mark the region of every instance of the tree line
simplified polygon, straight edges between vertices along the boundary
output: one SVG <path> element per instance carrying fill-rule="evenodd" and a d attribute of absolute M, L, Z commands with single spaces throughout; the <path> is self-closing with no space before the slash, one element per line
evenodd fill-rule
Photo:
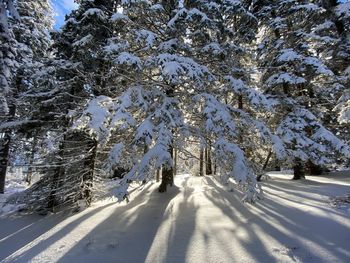
<path fill-rule="evenodd" d="M 33 209 L 49 209 L 83 199 L 89 204 L 93 197 L 95 181 L 100 178 L 118 177 L 116 196 L 121 200 L 127 198 L 129 184 L 134 181 L 144 183 L 162 174 L 159 191 L 164 192 L 172 183 L 179 156 L 190 156 L 199 160 L 199 175 L 219 173 L 223 181 L 233 178 L 245 194 L 244 201 L 255 201 L 261 193 L 258 181 L 264 171 L 272 168 L 289 167 L 294 169 L 294 179 L 300 179 L 307 173 L 316 174 L 329 164 L 345 164 L 350 155 L 349 147 L 345 142 L 349 140 L 350 101 L 349 84 L 350 76 L 349 5 L 332 0 L 299 1 L 229 0 L 158 1 L 140 0 L 80 0 L 78 8 L 67 15 L 63 27 L 53 32 L 53 12 L 50 1 L 0 0 L 0 87 L 0 192 L 3 192 L 8 164 L 19 158 L 28 166 L 27 179 L 30 183 L 33 172 L 40 173 L 40 179 L 22 194 L 16 197 Z M 196 144 L 200 154 L 194 154 L 189 147 Z"/>

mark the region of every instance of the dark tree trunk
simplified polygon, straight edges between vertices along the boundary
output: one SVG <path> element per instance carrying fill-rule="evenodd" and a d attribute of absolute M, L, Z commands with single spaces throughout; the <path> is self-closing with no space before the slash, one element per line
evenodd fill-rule
<path fill-rule="evenodd" d="M 88 142 L 88 148 L 90 152 L 91 150 L 90 156 L 86 159 L 85 163 L 84 163 L 88 170 L 87 173 L 84 174 L 83 178 L 84 186 L 84 190 L 83 194 L 87 204 L 90 205 L 93 197 L 92 195 L 92 191 L 94 175 L 95 162 L 97 151 L 97 142 L 96 140 L 92 140 Z"/>
<path fill-rule="evenodd" d="M 7 170 L 8 162 L 9 148 L 11 139 L 10 132 L 5 132 L 4 136 L 2 139 L 2 144 L 0 150 L 0 155 L 1 153 L 0 160 L 0 194 L 3 194 L 5 189 L 6 172 Z"/>
<path fill-rule="evenodd" d="M 205 147 L 204 150 L 204 155 L 205 169 L 205 173 L 207 176 L 207 167 L 208 153 L 207 147 Z"/>
<path fill-rule="evenodd" d="M 11 130 L 7 130 L 3 132 L 3 136 L 0 140 L 0 190 L 0 194 L 5 192 L 5 188 L 6 174 L 8 165 L 10 149 L 11 137 Z M 16 111 L 16 106 L 12 104 L 9 108 L 9 117 L 8 121 L 11 121 L 15 115 Z"/>
<path fill-rule="evenodd" d="M 173 171 L 172 167 L 167 166 L 163 166 L 162 171 L 162 180 L 158 190 L 162 193 L 167 191 L 167 186 L 173 186 Z"/>
<path fill-rule="evenodd" d="M 293 166 L 294 173 L 293 180 L 298 180 L 304 178 L 305 178 L 305 174 L 301 160 L 297 159 L 296 159 L 294 163 L 294 168 Z"/>
<path fill-rule="evenodd" d="M 64 138 L 62 142 L 60 143 L 59 150 L 57 154 L 58 158 L 57 157 L 58 161 L 56 164 L 57 166 L 54 170 L 54 171 L 51 183 L 50 192 L 48 197 L 47 208 L 51 211 L 53 211 L 55 206 L 57 205 L 56 199 L 56 195 L 57 189 L 59 185 L 59 181 L 63 178 L 65 171 L 63 162 L 63 158 L 64 144 L 66 137 L 65 135 Z"/>
<path fill-rule="evenodd" d="M 270 149 L 268 153 L 267 157 L 263 166 L 262 170 L 265 170 L 267 167 L 272 155 L 272 150 Z"/>
<path fill-rule="evenodd" d="M 213 172 L 215 176 L 217 172 L 217 161 L 218 160 L 214 159 L 214 171 Z"/>
<path fill-rule="evenodd" d="M 160 191 L 158 192 L 166 192 L 167 188 L 167 185 L 173 186 L 174 182 L 174 163 L 173 161 L 172 166 L 170 163 L 162 167 L 162 180 L 158 190 Z M 166 89 L 166 94 L 168 97 L 172 97 L 174 96 L 175 86 L 172 86 L 172 87 L 167 90 Z M 169 146 L 169 147 L 168 151 L 170 155 L 172 160 L 173 160 L 174 154 L 174 148 L 172 144 L 173 142 Z M 171 5 L 174 4 L 172 0 L 170 4 L 170 2 L 167 4 Z M 174 131 L 171 132 L 174 134 Z"/>
<path fill-rule="evenodd" d="M 167 188 L 167 185 L 173 186 L 173 173 L 174 175 L 173 167 L 172 167 L 169 165 L 165 165 L 162 169 L 162 180 L 158 190 L 160 191 L 158 192 L 166 192 Z M 171 145 L 169 148 L 169 152 L 171 156 L 172 159 L 173 157 L 173 148 Z"/>
<path fill-rule="evenodd" d="M 243 109 L 243 97 L 244 96 L 240 95 L 238 97 L 238 109 Z"/>
<path fill-rule="evenodd" d="M 212 173 L 212 168 L 211 151 L 211 143 L 209 140 L 208 147 L 206 149 L 206 175 L 211 175 Z"/>
<path fill-rule="evenodd" d="M 174 161 L 174 169 L 173 167 L 174 171 L 174 177 L 177 173 L 177 149 L 174 148 L 174 159 L 173 157 Z"/>
<path fill-rule="evenodd" d="M 26 179 L 26 182 L 30 185 L 32 180 L 33 170 L 33 166 L 32 168 L 34 161 L 35 153 L 35 149 L 37 144 L 37 140 L 38 140 L 36 135 L 34 135 L 33 139 L 33 143 L 31 152 L 30 157 L 28 168 Z"/>
<path fill-rule="evenodd" d="M 272 155 L 272 150 L 270 149 L 267 156 L 264 164 L 262 169 L 264 172 L 266 168 Z M 261 176 L 262 178 L 263 174 L 259 174 L 257 177 L 257 181 L 261 181 Z"/>
<path fill-rule="evenodd" d="M 205 175 L 203 174 L 204 166 L 204 158 L 203 160 L 204 156 L 204 151 L 202 147 L 200 149 L 200 155 L 199 160 L 200 158 L 199 162 L 200 160 L 199 175 L 201 176 Z"/>

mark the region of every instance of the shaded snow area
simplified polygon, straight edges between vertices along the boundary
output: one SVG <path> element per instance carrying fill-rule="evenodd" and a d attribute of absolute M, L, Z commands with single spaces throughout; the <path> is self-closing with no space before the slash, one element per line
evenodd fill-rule
<path fill-rule="evenodd" d="M 20 192 L 28 188 L 28 184 L 25 182 L 23 174 L 24 174 L 23 169 L 21 168 L 10 168 L 7 174 L 5 189 L 5 193 L 4 194 L 0 194 L 0 216 L 5 214 L 10 213 L 20 208 L 20 205 L 15 205 L 6 203 L 7 198 L 11 195 L 15 193 Z M 1 234 L 1 229 L 0 232 Z"/>
<path fill-rule="evenodd" d="M 0 219 L 0 261 L 5 262 L 132 262 L 180 262 L 333 262 L 350 262 L 350 206 L 343 203 L 339 206 L 333 204 L 332 200 L 337 197 L 347 196 L 350 192 L 350 173 L 314 177 L 308 177 L 307 180 L 291 181 L 289 175 L 272 174 L 262 183 L 266 198 L 254 205 L 245 204 L 240 201 L 241 195 L 229 186 L 223 187 L 212 177 L 190 177 L 185 175 L 176 177 L 176 187 L 172 187 L 169 192 L 162 194 L 158 193 L 156 184 L 146 184 L 142 189 L 133 191 L 130 203 L 100 202 L 79 213 L 68 215 L 68 211 L 43 217 L 32 215 L 18 215 Z"/>

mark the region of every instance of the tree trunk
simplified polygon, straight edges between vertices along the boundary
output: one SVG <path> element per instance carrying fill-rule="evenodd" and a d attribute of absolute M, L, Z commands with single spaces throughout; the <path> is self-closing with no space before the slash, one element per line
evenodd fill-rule
<path fill-rule="evenodd" d="M 214 171 L 213 172 L 215 176 L 217 172 L 217 161 L 218 160 L 214 159 Z"/>
<path fill-rule="evenodd" d="M 204 161 L 203 159 L 204 155 L 204 151 L 202 147 L 200 149 L 200 155 L 199 160 L 200 158 L 199 162 L 200 160 L 200 164 L 199 171 L 200 169 L 199 173 L 199 176 L 203 176 L 204 174 L 203 175 Z"/>
<path fill-rule="evenodd" d="M 35 149 L 37 144 L 37 139 L 36 133 L 33 138 L 33 142 L 32 149 L 29 162 L 27 174 L 26 178 L 26 182 L 30 185 L 32 180 L 33 168 L 32 166 L 34 162 L 35 153 Z"/>
<path fill-rule="evenodd" d="M 262 170 L 265 170 L 267 166 L 272 155 L 272 150 L 270 149 L 267 156 L 266 160 L 263 166 Z"/>
<path fill-rule="evenodd" d="M 174 163 L 173 161 L 171 165 L 170 163 L 168 164 L 163 166 L 162 169 L 162 180 L 158 190 L 160 191 L 158 192 L 166 192 L 167 188 L 167 184 L 168 185 L 172 186 L 174 183 L 174 171 L 173 169 Z M 172 86 L 172 87 L 166 90 L 166 92 L 165 92 L 168 97 L 172 97 L 174 96 L 175 86 Z M 173 143 L 172 141 L 170 146 L 169 144 L 169 148 L 168 151 L 170 155 L 172 160 L 173 160 L 174 154 L 174 150 Z M 172 0 L 171 4 L 170 1 L 168 4 L 170 5 L 175 4 Z M 174 130 L 172 130 L 173 135 L 174 134 Z"/>
<path fill-rule="evenodd" d="M 6 174 L 8 165 L 9 155 L 10 151 L 11 135 L 11 130 L 5 130 L 3 133 L 3 138 L 0 140 L 2 141 L 0 147 L 0 194 L 4 193 L 5 189 Z M 9 108 L 9 117 L 8 121 L 11 121 L 15 115 L 16 111 L 16 106 L 12 104 Z"/>
<path fill-rule="evenodd" d="M 204 158 L 205 166 L 205 170 L 204 174 L 207 175 L 207 166 L 208 154 L 207 147 L 205 147 L 204 150 Z"/>
<path fill-rule="evenodd" d="M 56 194 L 60 179 L 63 178 L 65 171 L 63 162 L 63 158 L 64 144 L 66 138 L 66 134 L 63 140 L 60 144 L 58 153 L 57 154 L 58 158 L 57 166 L 54 170 L 50 188 L 50 192 L 48 197 L 47 208 L 51 211 L 53 211 L 55 206 L 56 206 Z"/>
<path fill-rule="evenodd" d="M 267 157 L 263 166 L 262 170 L 265 171 L 266 168 L 272 155 L 272 150 L 270 149 L 268 153 Z M 261 181 L 261 178 L 263 174 L 261 174 L 257 176 L 257 181 Z"/>
<path fill-rule="evenodd" d="M 92 140 L 88 142 L 88 148 L 90 152 L 91 150 L 90 157 L 83 163 L 87 166 L 88 172 L 84 174 L 83 178 L 84 188 L 83 194 L 86 201 L 87 205 L 90 205 L 93 197 L 92 194 L 93 181 L 94 177 L 94 172 L 95 162 L 97 151 L 97 142 L 96 140 Z"/>
<path fill-rule="evenodd" d="M 174 171 L 174 177 L 177 173 L 177 149 L 174 148 L 174 159 L 173 157 L 174 161 L 174 169 L 173 167 Z"/>
<path fill-rule="evenodd" d="M 212 173 L 212 168 L 211 151 L 211 143 L 209 140 L 208 145 L 208 147 L 206 149 L 206 175 L 211 175 Z"/>
<path fill-rule="evenodd" d="M 166 192 L 167 189 L 167 185 L 173 186 L 173 176 L 174 170 L 173 172 L 173 167 L 170 166 L 170 164 L 167 165 L 163 166 L 162 171 L 162 180 L 158 190 L 160 191 L 158 192 Z M 169 148 L 169 152 L 171 156 L 172 160 L 173 158 L 173 148 L 171 145 Z"/>
<path fill-rule="evenodd" d="M 10 132 L 5 132 L 4 136 L 2 140 L 3 141 L 0 150 L 0 194 L 3 194 L 5 189 L 6 172 L 7 170 L 8 162 L 9 148 L 11 139 Z"/>
<path fill-rule="evenodd" d="M 243 97 L 244 96 L 240 95 L 238 97 L 238 109 L 243 109 Z"/>
<path fill-rule="evenodd" d="M 300 159 L 296 159 L 294 165 L 293 169 L 294 171 L 294 175 L 293 180 L 298 180 L 306 177 L 305 176 L 305 175 L 302 163 Z"/>

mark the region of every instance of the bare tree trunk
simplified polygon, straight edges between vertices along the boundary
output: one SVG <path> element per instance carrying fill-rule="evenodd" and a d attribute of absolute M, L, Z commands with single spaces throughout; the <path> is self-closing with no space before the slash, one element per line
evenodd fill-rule
<path fill-rule="evenodd" d="M 205 147 L 204 150 L 204 158 L 205 166 L 205 170 L 204 174 L 207 175 L 207 167 L 208 153 L 207 147 Z"/>
<path fill-rule="evenodd" d="M 158 191 L 161 193 L 166 192 L 167 187 L 168 185 L 173 186 L 174 182 L 174 172 L 173 167 L 168 164 L 169 165 L 164 165 L 162 169 L 162 181 L 159 186 Z M 171 145 L 169 148 L 169 152 L 171 156 L 172 160 L 173 158 L 173 148 Z"/>
<path fill-rule="evenodd" d="M 173 167 L 169 166 L 171 165 L 167 165 L 162 167 L 162 180 L 158 190 L 160 191 L 158 192 L 166 192 L 167 188 L 167 185 L 173 186 L 173 173 L 174 175 Z M 172 160 L 173 158 L 173 148 L 171 145 L 169 148 L 169 152 L 171 156 Z"/>
<path fill-rule="evenodd" d="M 217 161 L 218 160 L 214 159 L 214 171 L 213 172 L 215 176 L 217 172 Z"/>
<path fill-rule="evenodd" d="M 95 162 L 97 151 L 97 142 L 96 140 L 92 140 L 88 142 L 88 147 L 86 148 L 90 150 L 88 151 L 91 151 L 90 155 L 87 159 L 84 164 L 87 166 L 88 172 L 84 174 L 83 179 L 84 185 L 84 189 L 83 194 L 87 204 L 90 205 L 92 201 L 93 196 L 92 195 L 92 191 L 94 175 Z"/>
<path fill-rule="evenodd" d="M 174 159 L 173 157 L 174 161 L 174 177 L 177 173 L 177 150 L 178 149 L 174 148 Z"/>
<path fill-rule="evenodd" d="M 204 168 L 204 158 L 203 160 L 204 156 L 204 151 L 202 147 L 200 149 L 200 155 L 199 160 L 200 158 L 199 162 L 200 160 L 200 164 L 199 171 L 200 169 L 199 174 L 201 176 L 205 175 L 204 174 L 203 172 Z"/>
<path fill-rule="evenodd" d="M 272 155 L 272 150 L 270 149 L 267 156 L 264 164 L 262 170 L 264 171 L 266 168 Z M 261 174 L 257 176 L 257 181 L 261 181 L 262 174 Z"/>
<path fill-rule="evenodd" d="M 240 95 L 238 97 L 238 109 L 243 109 L 243 97 L 244 96 Z"/>
<path fill-rule="evenodd" d="M 52 211 L 53 211 L 55 206 L 56 206 L 56 194 L 60 179 L 63 178 L 65 171 L 63 164 L 63 158 L 64 144 L 66 137 L 65 135 L 64 138 L 62 142 L 61 142 L 59 146 L 59 150 L 57 154 L 58 158 L 57 166 L 54 170 L 50 188 L 50 192 L 48 197 L 47 208 Z"/>
<path fill-rule="evenodd" d="M 33 143 L 30 158 L 28 168 L 26 179 L 26 181 L 30 186 L 32 179 L 33 172 L 33 168 L 32 166 L 34 162 L 35 153 L 35 149 L 37 144 L 38 139 L 36 133 L 33 138 Z"/>
<path fill-rule="evenodd" d="M 7 170 L 8 162 L 8 158 L 11 139 L 10 132 L 5 132 L 4 136 L 2 139 L 3 142 L 1 146 L 0 153 L 1 154 L 0 159 L 0 194 L 3 194 L 5 189 L 6 172 Z"/>
<path fill-rule="evenodd" d="M 211 175 L 213 171 L 212 172 L 212 167 L 211 150 L 211 143 L 209 139 L 208 146 L 206 149 L 206 175 Z"/>
<path fill-rule="evenodd" d="M 262 170 L 265 170 L 267 166 L 272 155 L 272 150 L 270 149 L 267 156 L 266 160 L 263 166 Z"/>
<path fill-rule="evenodd" d="M 158 192 L 166 192 L 167 188 L 167 185 L 173 186 L 174 182 L 174 171 L 173 167 L 174 165 L 174 161 L 171 166 L 171 164 L 164 165 L 162 168 L 162 180 L 158 190 L 160 191 Z M 166 94 L 168 97 L 172 97 L 174 96 L 175 86 L 172 86 L 170 89 L 166 90 Z M 174 150 L 173 143 L 172 141 L 170 146 L 169 144 L 169 147 L 168 151 L 170 155 L 172 160 L 174 159 Z M 176 3 L 172 1 L 167 4 L 171 5 L 168 7 L 170 8 Z M 174 130 L 172 132 L 174 135 Z"/>
<path fill-rule="evenodd" d="M 7 130 L 3 132 L 3 137 L 1 140 L 2 142 L 0 146 L 0 194 L 5 192 L 5 186 L 6 174 L 8 165 L 10 149 L 11 137 L 11 130 Z M 15 115 L 16 110 L 16 106 L 12 104 L 9 108 L 9 121 L 11 121 Z"/>

